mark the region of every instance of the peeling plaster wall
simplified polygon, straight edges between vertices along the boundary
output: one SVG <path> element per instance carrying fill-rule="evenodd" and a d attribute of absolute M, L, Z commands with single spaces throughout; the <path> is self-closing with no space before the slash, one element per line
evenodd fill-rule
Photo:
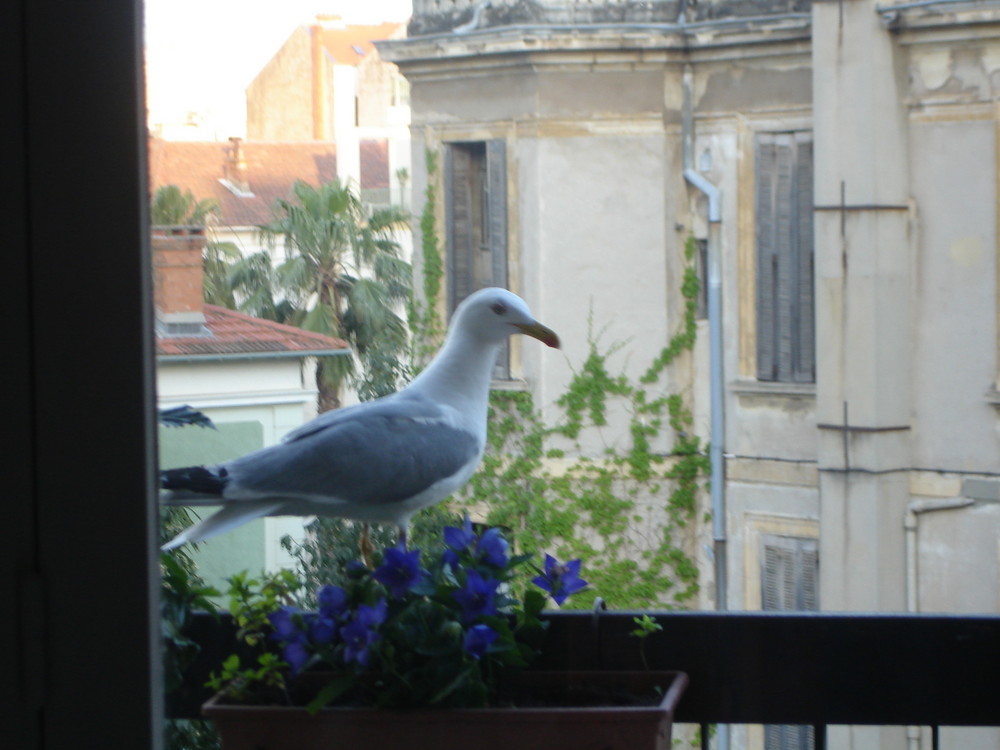
<path fill-rule="evenodd" d="M 1000 484 L 997 378 L 997 164 L 1000 19 L 991 26 L 885 30 L 870 4 L 853 6 L 883 46 L 876 67 L 884 87 L 842 73 L 860 60 L 870 65 L 873 52 L 862 38 L 843 38 L 823 69 L 814 70 L 812 42 L 799 33 L 716 29 L 682 41 L 668 29 L 677 5 L 652 3 L 642 12 L 663 13 L 665 27 L 655 32 L 611 29 L 516 33 L 493 23 L 502 17 L 511 23 L 557 22 L 558 14 L 581 13 L 583 4 L 495 1 L 476 34 L 417 38 L 397 62 L 412 84 L 415 194 L 423 195 L 423 148 L 452 140 L 506 139 L 508 146 L 512 278 L 540 316 L 564 336 L 566 360 L 523 350 L 524 373 L 534 387 L 537 403 L 549 408 L 585 355 L 590 310 L 602 343 L 626 342 L 611 363 L 635 375 L 681 323 L 678 289 L 685 238 L 707 236 L 704 198 L 683 182 L 680 120 L 684 64 L 693 69 L 696 167 L 722 190 L 723 309 L 725 336 L 729 559 L 737 566 L 751 557 L 762 527 L 803 535 L 822 533 L 868 574 L 829 581 L 831 601 L 902 608 L 905 572 L 902 548 L 904 507 L 912 498 L 962 498 L 962 476 Z M 811 129 L 818 100 L 837 118 L 838 137 L 817 145 L 817 173 L 847 175 L 849 203 L 893 205 L 882 217 L 844 216 L 853 249 L 854 318 L 859 338 L 821 340 L 817 366 L 826 369 L 817 388 L 772 388 L 753 379 L 754 135 L 759 132 Z M 929 609 L 996 612 L 998 549 L 999 514 L 989 505 L 921 521 L 921 594 Z M 907 442 L 860 433 L 848 438 L 853 459 L 893 470 L 857 494 L 853 528 L 830 514 L 819 531 L 823 505 L 836 508 L 835 482 L 822 481 L 819 422 L 841 420 L 836 390 L 853 390 L 855 415 L 911 432 Z M 701 322 L 696 352 L 684 360 L 665 387 L 692 393 L 697 431 L 708 434 L 707 327 Z M 808 12 L 808 3 L 699 3 L 696 12 L 702 20 L 732 14 Z M 816 262 L 839 265 L 840 214 L 830 211 L 816 242 L 828 255 Z M 756 569 L 731 570 L 730 605 L 752 607 Z M 415 8 L 456 10 L 439 31 L 470 20 L 475 2 L 417 2 Z M 850 382 L 840 382 L 826 350 L 854 352 Z M 896 346 L 884 321 L 895 306 L 909 338 Z M 836 296 L 820 283 L 816 302 L 828 317 L 840 315 Z M 839 202 L 839 180 L 816 185 L 816 204 Z M 898 388 L 876 371 L 887 362 L 913 381 Z M 640 13 L 633 3 L 590 3 L 609 13 Z M 977 548 L 951 556 L 957 538 L 973 540 Z M 819 415 L 816 392 L 823 387 L 829 414 Z M 888 149 L 898 170 L 879 173 Z M 866 542 L 875 526 L 886 530 L 886 539 Z M 983 575 L 968 591 L 958 591 L 978 569 Z M 860 386 L 866 377 L 878 381 L 880 391 Z M 612 414 L 611 437 L 624 421 Z M 836 13 L 829 3 L 816 13 Z"/>

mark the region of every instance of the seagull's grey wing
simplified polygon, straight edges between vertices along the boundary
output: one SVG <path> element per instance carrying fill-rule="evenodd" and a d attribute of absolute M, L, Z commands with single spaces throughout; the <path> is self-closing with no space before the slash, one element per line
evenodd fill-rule
<path fill-rule="evenodd" d="M 225 495 L 232 499 L 272 497 L 323 498 L 353 504 L 378 504 L 398 502 L 413 497 L 437 482 L 453 476 L 479 457 L 482 449 L 481 438 L 461 428 L 450 412 L 428 402 L 402 399 L 367 405 L 308 432 L 299 432 L 293 439 L 226 464 L 228 483 Z"/>
<path fill-rule="evenodd" d="M 310 435 L 339 423 L 355 418 L 360 413 L 379 409 L 395 400 L 392 396 L 377 400 L 353 405 L 325 412 L 286 433 L 282 438 L 282 442 L 290 442 Z"/>

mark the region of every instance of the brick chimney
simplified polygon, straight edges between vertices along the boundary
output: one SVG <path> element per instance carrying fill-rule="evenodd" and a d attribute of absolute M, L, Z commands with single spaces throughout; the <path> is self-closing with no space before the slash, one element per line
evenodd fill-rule
<path fill-rule="evenodd" d="M 153 226 L 151 238 L 154 274 L 154 301 L 156 309 L 157 333 L 166 336 L 196 336 L 207 335 L 204 312 L 202 255 L 206 244 L 205 228 L 195 226 Z"/>
<path fill-rule="evenodd" d="M 251 193 L 248 178 L 248 168 L 244 153 L 242 137 L 229 137 L 230 146 L 226 150 L 226 158 L 224 166 L 225 179 L 234 188 L 241 193 Z"/>

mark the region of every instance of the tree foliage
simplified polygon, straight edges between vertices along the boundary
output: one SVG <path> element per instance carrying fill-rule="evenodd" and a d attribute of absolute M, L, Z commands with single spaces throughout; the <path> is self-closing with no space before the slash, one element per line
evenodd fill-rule
<path fill-rule="evenodd" d="M 211 218 L 218 215 L 221 209 L 217 200 L 211 198 L 199 199 L 189 190 L 181 190 L 177 185 L 166 185 L 156 189 L 150 205 L 150 221 L 155 226 L 205 226 Z"/>
<path fill-rule="evenodd" d="M 249 314 L 348 341 L 361 368 L 349 357 L 324 358 L 317 371 L 321 412 L 340 405 L 343 386 L 352 383 L 364 400 L 396 391 L 407 373 L 405 355 L 408 344 L 407 326 L 400 314 L 409 306 L 412 287 L 412 269 L 402 257 L 394 232 L 408 222 L 408 215 L 397 206 L 369 211 L 352 186 L 336 180 L 316 187 L 301 181 L 294 184 L 291 198 L 275 201 L 272 221 L 259 227 L 260 236 L 267 249 L 227 264 L 227 279 L 238 309 Z"/>

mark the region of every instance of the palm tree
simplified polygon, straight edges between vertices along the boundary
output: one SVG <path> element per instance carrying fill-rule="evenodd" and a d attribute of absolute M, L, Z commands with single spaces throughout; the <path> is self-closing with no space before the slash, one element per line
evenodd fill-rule
<path fill-rule="evenodd" d="M 160 186 L 155 192 L 150 207 L 150 221 L 155 226 L 205 226 L 213 215 L 218 215 L 221 209 L 217 200 L 210 198 L 198 200 L 189 189 L 182 191 L 177 185 Z"/>
<path fill-rule="evenodd" d="M 273 277 L 251 256 L 242 266 L 256 264 L 256 273 L 247 276 L 238 289 L 246 301 L 253 299 L 263 308 L 270 306 L 276 319 L 312 331 L 347 340 L 358 358 L 362 372 L 355 373 L 352 357 L 325 358 L 317 371 L 321 410 L 338 407 L 342 387 L 352 376 L 362 398 L 378 397 L 396 390 L 406 370 L 403 360 L 407 343 L 407 326 L 398 311 L 404 310 L 412 291 L 412 268 L 400 256 L 400 247 L 392 232 L 408 222 L 407 214 L 395 206 L 370 213 L 351 186 L 335 181 L 316 187 L 300 181 L 293 186 L 294 199 L 276 201 L 273 221 L 260 227 L 262 237 L 273 249 L 281 241 L 286 259 L 276 268 Z M 233 280 L 239 281 L 239 271 L 234 269 Z M 274 290 L 268 299 L 267 289 Z"/>

